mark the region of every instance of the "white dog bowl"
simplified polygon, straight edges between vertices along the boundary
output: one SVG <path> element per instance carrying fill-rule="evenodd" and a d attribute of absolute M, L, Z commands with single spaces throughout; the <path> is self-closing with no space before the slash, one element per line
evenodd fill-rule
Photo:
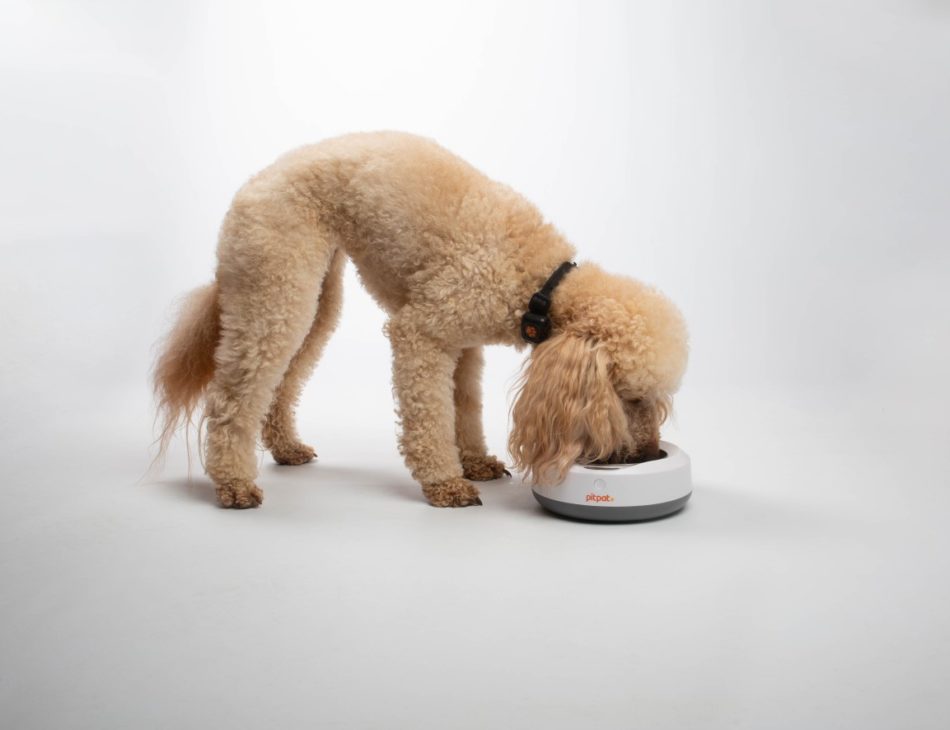
<path fill-rule="evenodd" d="M 683 508 L 692 494 L 690 460 L 687 454 L 672 443 L 662 441 L 659 448 L 667 455 L 659 459 L 633 464 L 597 464 L 572 466 L 563 482 L 555 486 L 535 485 L 533 491 L 535 498 L 546 509 L 557 514 L 577 519 L 610 522 L 625 522 L 647 520 L 669 515 Z"/>

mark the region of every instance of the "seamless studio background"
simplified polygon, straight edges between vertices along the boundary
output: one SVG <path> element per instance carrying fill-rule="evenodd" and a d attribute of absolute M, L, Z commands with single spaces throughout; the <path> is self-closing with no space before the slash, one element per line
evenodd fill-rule
<path fill-rule="evenodd" d="M 0 720 L 5 727 L 574 727 L 941 727 L 950 708 L 942 684 L 950 669 L 947 406 L 950 241 L 950 5 L 940 0 L 852 2 L 169 2 L 40 2 L 6 4 L 0 46 L 0 343 L 0 457 L 4 500 L 0 521 Z M 216 230 L 234 192 L 247 177 L 292 147 L 351 130 L 402 129 L 431 137 L 535 202 L 578 247 L 579 257 L 658 285 L 680 305 L 691 328 L 691 364 L 666 435 L 694 457 L 695 495 L 686 512 L 667 520 L 622 528 L 566 522 L 544 515 L 518 482 L 486 484 L 483 508 L 443 512 L 426 506 L 397 455 L 384 318 L 348 268 L 343 319 L 299 407 L 301 430 L 321 459 L 293 471 L 262 460 L 263 509 L 241 514 L 214 509 L 212 488 L 180 438 L 161 472 L 147 473 L 153 436 L 148 370 L 176 298 L 213 277 Z M 510 389 L 523 354 L 490 347 L 485 378 L 485 424 L 492 450 L 504 455 Z"/>

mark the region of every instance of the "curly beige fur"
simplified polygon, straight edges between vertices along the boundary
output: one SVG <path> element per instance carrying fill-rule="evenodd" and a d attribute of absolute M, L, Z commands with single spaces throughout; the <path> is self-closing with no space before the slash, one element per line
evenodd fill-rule
<path fill-rule="evenodd" d="M 255 507 L 263 500 L 256 481 L 255 445 L 258 435 L 280 464 L 301 464 L 316 456 L 298 437 L 293 414 L 298 395 L 337 323 L 342 302 L 341 281 L 345 258 L 352 259 L 366 288 L 389 315 L 386 330 L 393 350 L 393 384 L 401 427 L 400 451 L 432 505 L 462 506 L 482 503 L 472 480 L 496 479 L 506 472 L 503 463 L 487 453 L 481 422 L 482 345 L 501 343 L 523 348 L 518 326 L 528 300 L 562 261 L 573 259 L 575 251 L 527 200 L 430 141 L 399 132 L 346 135 L 293 151 L 251 179 L 237 192 L 220 231 L 216 283 L 197 292 L 188 302 L 156 365 L 155 382 L 163 424 L 161 447 L 203 401 L 206 424 L 205 465 L 224 507 Z M 523 375 L 509 444 L 516 466 L 535 479 L 560 479 L 571 463 L 657 449 L 659 430 L 686 364 L 686 330 L 676 307 L 653 289 L 585 262 L 567 276 L 554 293 L 552 338 L 533 349 Z"/>

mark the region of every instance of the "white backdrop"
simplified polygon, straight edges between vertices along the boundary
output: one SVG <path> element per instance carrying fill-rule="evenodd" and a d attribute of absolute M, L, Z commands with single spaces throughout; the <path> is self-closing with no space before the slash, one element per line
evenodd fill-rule
<path fill-rule="evenodd" d="M 938 391 L 948 364 L 944 278 L 950 259 L 947 231 L 950 12 L 944 3 L 762 3 L 439 3 L 37 3 L 15 4 L 5 20 L 2 205 L 4 333 L 14 362 L 8 377 L 43 383 L 35 397 L 58 403 L 63 394 L 49 382 L 81 381 L 88 390 L 126 385 L 140 392 L 149 346 L 164 326 L 171 298 L 211 278 L 216 229 L 235 189 L 252 173 L 292 146 L 351 130 L 403 129 L 434 137 L 493 176 L 523 190 L 576 244 L 582 257 L 658 284 L 679 303 L 691 323 L 693 355 L 685 392 L 725 387 L 795 390 L 887 388 Z M 326 364 L 343 351 L 351 375 L 385 362 L 375 306 L 350 280 L 344 325 Z M 21 381 L 3 401 L 9 414 L 27 386 Z M 492 373 L 512 370 L 513 356 L 498 354 Z"/>
<path fill-rule="evenodd" d="M 91 493 L 108 500 L 145 471 L 151 432 L 148 374 L 152 345 L 168 325 L 172 299 L 212 278 L 216 230 L 234 191 L 248 176 L 291 147 L 347 131 L 398 128 L 433 137 L 489 174 L 526 193 L 577 245 L 580 257 L 656 284 L 680 304 L 691 327 L 692 358 L 670 431 L 694 456 L 697 483 L 720 487 L 741 500 L 786 499 L 768 509 L 706 511 L 760 536 L 790 504 L 864 515 L 867 529 L 899 530 L 900 558 L 891 543 L 865 549 L 894 560 L 892 573 L 874 576 L 870 561 L 841 569 L 862 572 L 866 582 L 845 595 L 872 604 L 887 581 L 916 565 L 917 579 L 890 592 L 906 610 L 927 606 L 927 618 L 895 612 L 892 623 L 925 622 L 928 636 L 895 636 L 905 667 L 927 656 L 928 675 L 947 669 L 948 547 L 939 518 L 946 516 L 950 302 L 950 6 L 942 0 L 799 2 L 479 2 L 17 2 L 5 4 L 0 46 L 0 262 L 0 460 L 6 467 L 4 585 L 24 596 L 64 573 L 48 552 L 60 528 L 90 535 L 67 506 Z M 383 317 L 348 270 L 344 316 L 300 408 L 305 432 L 323 456 L 383 463 L 405 484 L 396 456 Z M 495 452 L 504 452 L 509 390 L 521 355 L 492 347 L 486 374 L 486 427 Z M 925 689 L 866 709 L 868 720 L 917 709 L 921 728 L 936 716 L 936 688 L 909 670 L 898 676 Z M 48 666 L 20 644 L 0 678 L 0 694 L 18 673 L 29 686 L 42 686 Z M 702 716 L 707 722 L 783 726 L 739 703 Z M 24 604 L 6 601 L 6 627 L 31 627 Z M 20 723 L 43 725 L 43 714 L 12 703 Z M 180 443 L 165 472 L 182 479 L 186 468 Z M 859 685 L 867 698 L 893 681 L 890 675 Z M 605 720 L 620 721 L 628 709 L 620 701 Z M 38 573 L 16 572 L 31 564 L 46 566 Z M 827 601 L 838 579 L 827 575 Z"/>

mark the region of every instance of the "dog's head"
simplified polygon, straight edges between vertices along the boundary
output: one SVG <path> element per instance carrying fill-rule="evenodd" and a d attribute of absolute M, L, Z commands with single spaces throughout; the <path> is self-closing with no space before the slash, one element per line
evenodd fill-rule
<path fill-rule="evenodd" d="M 574 463 L 657 455 L 660 427 L 668 415 L 687 361 L 687 338 L 684 320 L 674 305 L 658 291 L 632 279 L 610 275 L 588 263 L 569 274 L 555 292 L 552 318 L 557 327 L 551 338 L 534 347 L 519 381 L 509 445 L 515 466 L 535 482 L 560 482 Z"/>

